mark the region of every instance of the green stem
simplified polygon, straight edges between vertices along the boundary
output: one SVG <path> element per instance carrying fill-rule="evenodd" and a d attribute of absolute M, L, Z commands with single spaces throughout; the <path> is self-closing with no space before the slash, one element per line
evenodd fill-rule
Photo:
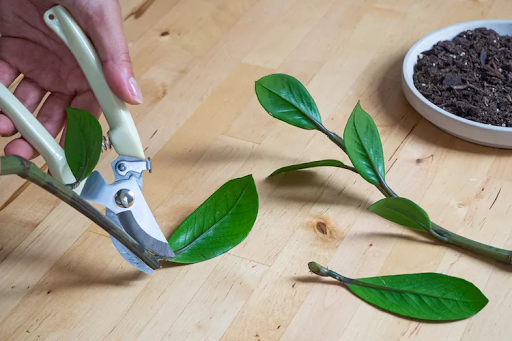
<path fill-rule="evenodd" d="M 388 185 L 384 179 L 381 179 L 381 185 L 384 192 L 383 194 L 386 196 L 394 197 L 398 197 L 398 196 Z"/>
<path fill-rule="evenodd" d="M 310 271 L 321 277 L 330 277 L 335 279 L 343 283 L 344 284 L 351 284 L 354 280 L 341 275 L 333 271 L 326 268 L 315 262 L 309 262 L 308 265 Z"/>
<path fill-rule="evenodd" d="M 346 150 L 344 140 L 340 136 L 335 133 L 330 131 L 324 126 L 320 123 L 313 120 L 315 125 L 319 131 L 320 131 L 326 135 L 330 140 L 338 146 L 346 153 Z"/>
<path fill-rule="evenodd" d="M 494 247 L 468 239 L 450 231 L 432 222 L 432 226 L 430 230 L 427 231 L 431 234 L 431 236 L 439 240 L 462 248 L 475 253 L 486 256 L 503 263 L 512 264 L 512 251 Z M 317 129 L 326 135 L 338 146 L 346 153 L 346 149 L 343 139 L 336 134 L 331 132 L 318 122 Z M 380 186 L 375 187 L 386 197 L 399 197 L 387 184 L 384 179 L 381 179 Z M 357 169 L 353 171 L 357 173 Z"/>
<path fill-rule="evenodd" d="M 11 155 L 9 156 L 0 157 L 0 175 L 17 175 L 39 186 L 71 206 L 101 227 L 137 256 L 146 264 L 153 269 L 162 268 L 158 257 L 152 254 L 147 251 L 124 231 L 99 211 L 66 186 L 40 169 L 32 163 L 18 156 Z"/>
<path fill-rule="evenodd" d="M 396 291 L 403 292 L 408 292 L 404 290 L 397 290 L 392 288 L 384 287 L 377 285 L 360 281 L 358 280 L 343 276 L 336 272 L 326 268 L 315 262 L 309 262 L 308 265 L 310 271 L 321 277 L 330 277 L 341 282 L 342 283 L 347 286 L 350 285 L 356 285 L 370 288 L 380 290 Z"/>
<path fill-rule="evenodd" d="M 357 174 L 359 174 L 357 170 L 353 167 L 351 166 L 345 165 L 345 167 L 339 167 L 341 168 L 345 168 L 343 169 L 349 170 Z"/>
<path fill-rule="evenodd" d="M 432 222 L 432 230 L 436 233 L 432 235 L 440 240 L 444 240 L 449 243 L 470 251 L 489 257 L 498 261 L 509 265 L 512 264 L 512 251 L 499 248 L 480 243 L 464 237 L 447 230 L 440 226 Z"/>

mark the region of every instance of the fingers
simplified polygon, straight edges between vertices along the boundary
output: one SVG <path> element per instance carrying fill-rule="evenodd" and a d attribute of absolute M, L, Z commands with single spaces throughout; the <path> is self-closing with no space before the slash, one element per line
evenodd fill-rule
<path fill-rule="evenodd" d="M 70 10 L 90 37 L 97 50 L 103 65 L 107 80 L 112 90 L 119 98 L 128 103 L 133 104 L 139 104 L 143 102 L 141 91 L 133 75 L 133 71 L 126 39 L 124 34 L 122 21 L 121 10 L 118 1 L 108 1 L 96 2 L 90 1 L 81 6 L 88 8 L 77 8 Z"/>
<path fill-rule="evenodd" d="M 4 149 L 5 155 L 18 155 L 28 160 L 31 160 L 38 156 L 37 152 L 27 141 L 22 138 L 17 138 L 8 143 Z"/>
<path fill-rule="evenodd" d="M 76 96 L 72 101 L 70 107 L 87 111 L 93 115 L 97 118 L 101 117 L 101 109 L 92 91 L 90 90 Z"/>
<path fill-rule="evenodd" d="M 36 83 L 32 79 L 24 78 L 17 87 L 14 93 L 15 97 L 31 112 L 34 112 L 37 108 L 46 94 L 46 91 L 43 89 Z"/>
<path fill-rule="evenodd" d="M 67 106 L 88 111 L 96 117 L 99 118 L 101 111 L 92 91 L 88 91 L 73 98 L 57 93 L 52 93 L 45 102 L 38 114 L 37 118 L 53 137 L 57 136 L 65 125 L 67 116 L 66 111 Z M 30 160 L 40 155 L 27 141 L 22 138 L 18 138 L 7 144 L 4 151 L 6 155 L 19 155 Z M 64 146 L 65 134 L 65 129 L 61 139 L 61 146 Z"/>
<path fill-rule="evenodd" d="M 15 128 L 13 123 L 12 122 L 6 115 L 2 114 L 0 114 L 0 136 L 3 137 L 13 136 L 16 132 L 16 128 Z"/>
<path fill-rule="evenodd" d="M 7 87 L 13 83 L 20 74 L 19 71 L 6 62 L 0 59 L 0 83 Z M 0 113 L 0 136 L 10 136 L 9 134 L 13 129 L 13 125 L 11 121 L 4 115 Z"/>
<path fill-rule="evenodd" d="M 15 68 L 6 62 L 0 59 L 0 83 L 7 87 L 13 83 L 20 74 L 20 72 Z"/>
<path fill-rule="evenodd" d="M 37 117 L 38 121 L 44 126 L 53 137 L 55 137 L 61 132 L 64 125 L 66 121 L 66 107 L 70 106 L 72 99 L 72 97 L 61 94 L 56 93 L 52 93 L 47 100 L 41 109 Z"/>
<path fill-rule="evenodd" d="M 46 92 L 34 82 L 30 79 L 24 78 L 20 83 L 16 89 L 14 94 L 18 99 L 30 112 L 34 112 L 45 96 Z M 5 136 L 11 136 L 17 133 L 15 126 L 9 118 L 2 114 L 0 114 L 0 135 Z"/>
<path fill-rule="evenodd" d="M 65 122 L 66 113 L 65 112 L 65 108 L 71 104 L 71 97 L 60 94 L 53 93 L 47 99 L 39 112 L 37 118 L 41 123 L 50 133 L 55 138 L 60 132 Z M 18 138 L 7 144 L 4 151 L 7 156 L 12 154 L 19 155 L 29 160 L 39 156 L 38 152 L 25 140 L 22 138 Z"/>

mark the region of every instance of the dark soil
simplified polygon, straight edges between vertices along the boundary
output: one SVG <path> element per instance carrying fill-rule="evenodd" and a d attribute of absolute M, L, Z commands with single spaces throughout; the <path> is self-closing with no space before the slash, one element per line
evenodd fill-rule
<path fill-rule="evenodd" d="M 505 127 L 512 127 L 512 36 L 501 36 L 493 30 L 478 27 L 478 29 L 462 32 L 451 41 L 443 41 L 436 44 L 431 50 L 423 52 L 418 58 L 413 77 L 415 86 L 428 100 L 445 110 L 458 116 L 481 123 Z"/>

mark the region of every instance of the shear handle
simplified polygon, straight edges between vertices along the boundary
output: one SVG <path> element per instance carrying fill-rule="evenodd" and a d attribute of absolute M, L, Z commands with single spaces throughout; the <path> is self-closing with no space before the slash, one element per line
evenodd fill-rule
<path fill-rule="evenodd" d="M 75 183 L 75 179 L 67 163 L 64 151 L 47 130 L 43 126 L 9 90 L 0 83 L 0 109 L 13 123 L 17 130 L 21 133 L 22 137 L 30 143 L 42 156 L 45 160 L 52 175 L 62 183 L 67 184 Z"/>
<path fill-rule="evenodd" d="M 68 47 L 74 55 L 86 77 L 92 90 L 102 109 L 110 127 L 109 138 L 118 154 L 128 156 L 145 159 L 145 154 L 133 119 L 125 103 L 118 98 L 111 90 L 106 80 L 101 62 L 93 46 L 88 38 L 80 27 L 65 8 L 59 5 L 47 11 L 44 16 L 45 22 L 61 39 Z"/>

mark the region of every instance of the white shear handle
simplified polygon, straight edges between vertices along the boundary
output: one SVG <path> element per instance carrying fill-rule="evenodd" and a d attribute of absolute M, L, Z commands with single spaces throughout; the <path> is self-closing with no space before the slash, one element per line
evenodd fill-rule
<path fill-rule="evenodd" d="M 22 136 L 27 141 L 42 155 L 46 162 L 51 173 L 56 179 L 65 184 L 71 184 L 76 181 L 67 163 L 64 151 L 47 130 L 42 125 L 10 91 L 0 83 L 0 108 L 3 113 L 8 116 Z"/>
<path fill-rule="evenodd" d="M 106 80 L 101 62 L 92 44 L 80 27 L 65 8 L 59 5 L 47 11 L 44 16 L 45 22 L 62 40 L 68 47 L 76 58 L 90 85 L 102 109 L 110 127 L 109 136 L 110 140 L 118 154 L 128 156 L 145 159 L 145 153 L 134 122 L 132 117 L 125 103 L 115 96 L 108 84 Z"/>

